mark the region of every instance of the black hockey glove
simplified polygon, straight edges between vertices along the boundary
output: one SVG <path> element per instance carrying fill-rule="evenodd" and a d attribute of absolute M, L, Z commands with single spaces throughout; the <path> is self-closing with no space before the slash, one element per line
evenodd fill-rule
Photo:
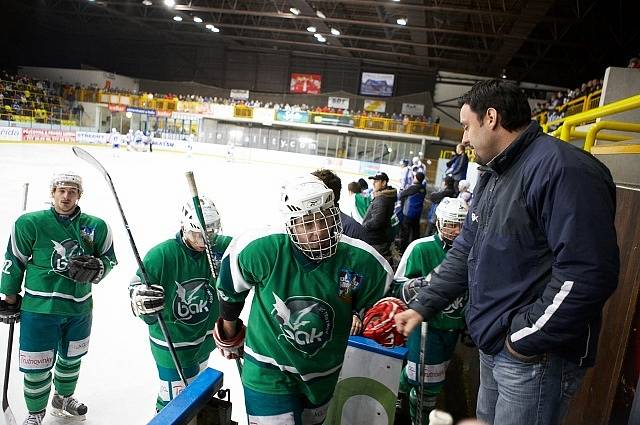
<path fill-rule="evenodd" d="M 22 298 L 18 293 L 16 296 L 16 303 L 10 304 L 4 300 L 0 300 L 0 322 L 10 324 L 15 323 L 20 321 L 20 315 Z"/>
<path fill-rule="evenodd" d="M 87 255 L 73 256 L 69 261 L 68 276 L 73 280 L 80 283 L 98 283 L 104 274 L 104 266 L 101 260 L 95 257 Z"/>

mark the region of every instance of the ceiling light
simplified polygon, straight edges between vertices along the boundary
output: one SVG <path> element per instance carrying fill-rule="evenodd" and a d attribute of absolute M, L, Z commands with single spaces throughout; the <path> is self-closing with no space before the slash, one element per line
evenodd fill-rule
<path fill-rule="evenodd" d="M 213 30 L 214 26 L 213 24 L 207 24 L 204 26 L 208 29 Z"/>
<path fill-rule="evenodd" d="M 301 13 L 300 9 L 293 7 L 292 7 L 289 9 L 291 13 L 295 15 L 299 15 Z"/>
<path fill-rule="evenodd" d="M 331 34 L 335 36 L 339 36 L 341 34 L 339 30 L 335 28 L 331 28 Z"/>
<path fill-rule="evenodd" d="M 396 21 L 398 25 L 406 26 L 407 24 L 407 19 L 405 18 L 398 18 Z"/>
<path fill-rule="evenodd" d="M 326 19 L 326 15 L 322 12 L 323 11 L 317 10 L 316 13 L 317 16 L 322 19 Z"/>
<path fill-rule="evenodd" d="M 395 2 L 400 2 L 400 0 L 392 0 Z"/>
<path fill-rule="evenodd" d="M 323 36 L 319 34 L 316 34 L 316 39 L 320 42 L 322 43 L 326 42 L 326 38 Z"/>
<path fill-rule="evenodd" d="M 196 16 L 194 16 L 193 19 L 194 22 L 198 23 L 202 23 L 203 21 L 202 19 Z"/>
<path fill-rule="evenodd" d="M 175 5 L 175 1 L 173 0 L 164 0 L 164 4 L 168 7 L 173 8 Z"/>
<path fill-rule="evenodd" d="M 175 16 L 174 15 L 173 20 L 177 22 L 181 22 L 183 19 L 183 18 L 179 16 Z"/>
<path fill-rule="evenodd" d="M 319 33 L 315 33 L 314 36 L 316 38 L 322 37 L 323 36 Z"/>
<path fill-rule="evenodd" d="M 316 27 L 312 26 L 308 26 L 310 27 L 307 27 L 307 31 L 313 33 L 315 33 L 317 31 Z"/>
<path fill-rule="evenodd" d="M 215 27 L 211 28 L 211 31 L 215 33 L 219 33 L 220 31 L 220 29 L 214 26 Z"/>
<path fill-rule="evenodd" d="M 143 5 L 147 6 L 151 6 L 153 4 L 152 1 L 148 0 L 143 0 L 142 3 Z"/>

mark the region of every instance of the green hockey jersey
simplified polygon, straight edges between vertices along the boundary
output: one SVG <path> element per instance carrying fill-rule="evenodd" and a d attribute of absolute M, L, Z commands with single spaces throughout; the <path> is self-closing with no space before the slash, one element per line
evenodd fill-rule
<path fill-rule="evenodd" d="M 403 278 L 414 278 L 428 275 L 433 269 L 441 263 L 444 258 L 446 253 L 443 247 L 443 243 L 437 234 L 432 236 L 418 239 L 412 242 L 405 251 L 402 257 L 395 275 L 396 280 Z M 439 329 L 446 330 L 462 329 L 465 325 L 464 316 L 464 311 L 467 301 L 467 295 L 465 294 L 454 301 L 429 322 L 429 326 Z"/>
<path fill-rule="evenodd" d="M 283 371 L 308 386 L 317 379 L 328 383 L 310 392 L 324 391 L 324 396 L 331 394 L 343 361 L 351 326 L 353 312 L 367 309 L 383 296 L 392 279 L 392 271 L 388 263 L 371 247 L 363 242 L 343 235 L 338 244 L 336 254 L 319 262 L 311 261 L 295 248 L 285 231 L 271 229 L 258 235 L 248 235 L 234 240 L 225 254 L 217 284 L 218 293 L 223 302 L 234 303 L 244 302 L 250 288 L 255 290 L 247 326 L 244 360 L 262 368 Z M 243 372 L 243 384 L 257 391 L 268 393 L 291 393 L 291 388 L 281 387 L 277 380 L 254 379 Z"/>
<path fill-rule="evenodd" d="M 182 240 L 182 236 L 179 232 L 174 239 L 167 240 L 153 247 L 144 258 L 143 263 L 149 279 L 149 284 L 162 285 L 165 293 L 165 307 L 162 314 L 182 367 L 187 367 L 196 365 L 216 348 L 212 336 L 214 324 L 219 315 L 218 301 L 215 290 L 215 282 L 211 274 L 206 252 L 197 252 L 187 247 Z M 175 368 L 160 326 L 153 316 L 141 316 L 149 325 L 150 344 L 153 356 L 159 366 L 166 368 Z M 212 248 L 216 261 L 220 261 L 225 250 L 231 241 L 230 237 L 218 235 Z M 142 275 L 139 269 L 130 285 L 142 285 Z"/>
<path fill-rule="evenodd" d="M 92 283 L 77 283 L 68 277 L 69 258 L 80 255 L 91 255 L 100 259 L 104 266 L 103 278 L 117 263 L 113 248 L 111 229 L 102 219 L 82 213 L 79 206 L 71 216 L 61 216 L 52 209 L 27 213 L 19 217 L 13 225 L 5 257 L 0 284 L 0 292 L 11 295 L 20 293 L 24 276 L 25 292 L 21 310 L 37 313 L 65 315 L 81 315 L 92 311 Z"/>

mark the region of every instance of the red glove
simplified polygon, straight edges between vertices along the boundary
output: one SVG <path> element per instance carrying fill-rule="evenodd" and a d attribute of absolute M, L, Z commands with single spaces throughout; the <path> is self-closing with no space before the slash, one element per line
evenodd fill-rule
<path fill-rule="evenodd" d="M 223 329 L 223 319 L 219 318 L 216 322 L 213 334 L 214 340 L 223 357 L 227 359 L 235 359 L 242 358 L 244 353 L 244 343 L 246 331 L 246 328 L 241 320 L 237 318 L 236 325 L 236 335 L 232 338 L 228 340 L 224 338 L 225 333 Z"/>

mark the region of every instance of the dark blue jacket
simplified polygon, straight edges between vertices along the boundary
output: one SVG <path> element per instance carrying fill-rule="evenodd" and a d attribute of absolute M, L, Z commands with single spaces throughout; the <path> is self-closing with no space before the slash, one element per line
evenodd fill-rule
<path fill-rule="evenodd" d="M 420 218 L 422 211 L 426 194 L 426 188 L 420 183 L 414 183 L 399 194 L 399 199 L 402 206 L 402 215 L 410 219 L 416 219 Z"/>
<path fill-rule="evenodd" d="M 480 349 L 487 354 L 497 354 L 503 347 L 507 336 L 513 349 L 521 354 L 531 356 L 552 352 L 583 366 L 594 365 L 603 305 L 616 288 L 618 280 L 619 258 L 614 222 L 615 210 L 615 187 L 608 169 L 588 153 L 541 132 L 538 124 L 532 123 L 508 148 L 485 167 L 474 192 L 474 204 L 468 214 L 462 230 L 437 272 L 432 273 L 431 284 L 409 305 L 427 320 L 468 289 L 469 305 L 466 318 L 471 336 Z"/>

